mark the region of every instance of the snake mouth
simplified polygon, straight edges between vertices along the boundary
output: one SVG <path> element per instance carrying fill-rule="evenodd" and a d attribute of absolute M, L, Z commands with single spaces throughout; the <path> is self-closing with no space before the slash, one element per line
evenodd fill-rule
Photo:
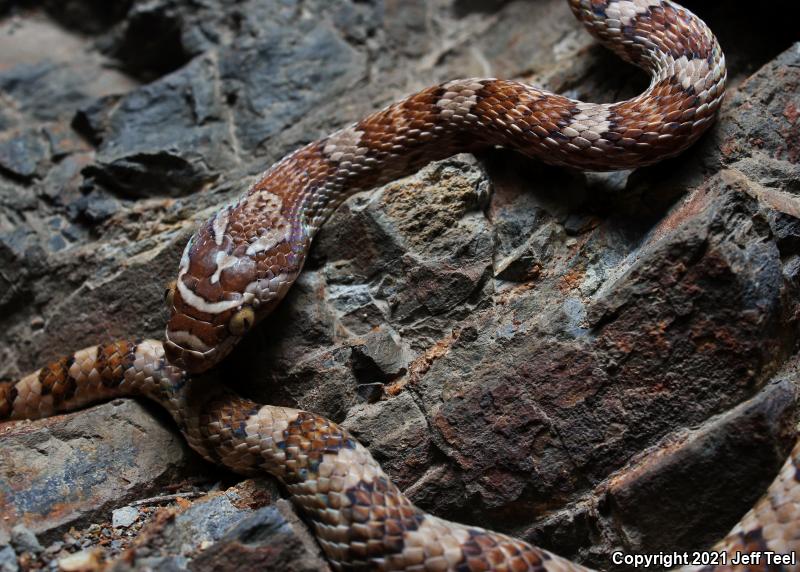
<path fill-rule="evenodd" d="M 194 374 L 202 373 L 212 368 L 218 362 L 221 357 L 218 348 L 211 348 L 203 352 L 184 347 L 176 343 L 170 339 L 169 332 L 167 332 L 167 338 L 163 345 L 167 361 L 174 366 Z"/>
<path fill-rule="evenodd" d="M 193 374 L 205 372 L 215 366 L 232 350 L 234 343 L 239 340 L 228 333 L 226 325 L 219 325 L 200 319 L 186 312 L 172 314 L 166 326 L 164 348 L 167 360 L 172 365 Z"/>

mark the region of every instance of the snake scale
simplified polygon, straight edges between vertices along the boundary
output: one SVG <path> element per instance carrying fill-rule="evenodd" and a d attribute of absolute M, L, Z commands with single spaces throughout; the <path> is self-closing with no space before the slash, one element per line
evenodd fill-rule
<path fill-rule="evenodd" d="M 313 237 L 330 214 L 350 195 L 408 174 L 429 162 L 465 151 L 500 145 L 549 163 L 588 170 L 631 169 L 679 154 L 696 140 L 712 122 L 723 98 L 726 77 L 725 58 L 712 32 L 697 16 L 669 0 L 568 0 L 572 11 L 591 33 L 620 56 L 650 72 L 652 83 L 639 97 L 615 104 L 584 103 L 513 81 L 493 79 L 461 79 L 427 88 L 293 153 L 270 168 L 236 203 L 223 207 L 194 234 L 181 259 L 177 278 L 165 295 L 170 314 L 165 341 L 121 341 L 78 351 L 16 382 L 0 383 L 0 420 L 43 417 L 117 396 L 146 396 L 168 409 L 191 446 L 205 457 L 242 474 L 270 473 L 279 479 L 311 525 L 334 570 L 471 571 L 580 570 L 584 567 L 510 536 L 439 519 L 416 508 L 383 471 L 368 451 L 342 428 L 315 413 L 254 403 L 192 374 L 207 370 L 225 357 L 240 338 L 279 303 L 300 272 Z M 767 550 L 784 553 L 800 550 L 800 449 L 798 445 L 763 498 L 714 549 L 732 553 Z"/>

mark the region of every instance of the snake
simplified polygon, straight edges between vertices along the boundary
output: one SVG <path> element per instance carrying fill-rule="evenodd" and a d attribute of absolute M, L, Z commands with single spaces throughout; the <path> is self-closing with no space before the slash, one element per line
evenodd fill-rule
<path fill-rule="evenodd" d="M 426 88 L 296 151 L 274 164 L 237 200 L 222 207 L 193 234 L 180 259 L 177 278 L 167 288 L 165 296 L 169 314 L 164 340 L 123 340 L 79 350 L 19 380 L 0 383 L 0 421 L 41 418 L 120 396 L 139 396 L 154 400 L 169 412 L 190 446 L 204 457 L 243 475 L 270 474 L 279 480 L 312 529 L 332 569 L 416 572 L 553 571 L 588 570 L 584 566 L 512 536 L 438 518 L 416 507 L 363 446 L 345 429 L 316 413 L 252 402 L 202 374 L 224 359 L 241 338 L 278 306 L 301 271 L 313 238 L 329 216 L 347 197 L 412 173 L 427 163 L 461 153 L 502 146 L 549 164 L 590 171 L 634 169 L 675 156 L 693 144 L 713 122 L 723 101 L 727 74 L 724 55 L 714 34 L 700 18 L 671 0 L 567 0 L 572 11 L 594 37 L 625 60 L 649 72 L 652 82 L 640 96 L 614 104 L 585 103 L 516 81 L 488 78 L 457 79 Z M 735 553 L 800 551 L 800 448 L 797 444 L 763 497 L 713 549 L 730 557 L 704 569 L 745 569 L 732 563 Z"/>

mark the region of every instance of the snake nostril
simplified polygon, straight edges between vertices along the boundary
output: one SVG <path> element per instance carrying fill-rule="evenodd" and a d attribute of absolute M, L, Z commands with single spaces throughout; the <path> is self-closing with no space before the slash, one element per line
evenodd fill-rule
<path fill-rule="evenodd" d="M 169 336 L 167 334 L 167 339 L 163 344 L 164 352 L 167 362 L 176 367 L 182 368 L 182 369 L 186 367 L 184 356 L 185 352 L 184 349 L 169 340 Z"/>

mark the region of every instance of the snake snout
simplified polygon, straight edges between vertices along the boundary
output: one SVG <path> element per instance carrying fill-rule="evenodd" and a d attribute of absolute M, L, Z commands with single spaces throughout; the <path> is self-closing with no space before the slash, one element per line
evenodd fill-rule
<path fill-rule="evenodd" d="M 210 347 L 206 346 L 187 332 L 181 331 L 170 331 L 169 326 L 166 330 L 166 340 L 163 344 L 167 361 L 172 365 L 194 374 L 202 373 L 210 369 L 229 353 L 234 344 L 227 339 L 218 345 Z"/>
<path fill-rule="evenodd" d="M 174 304 L 183 311 L 173 311 L 166 326 L 164 347 L 167 360 L 170 364 L 193 373 L 200 373 L 211 368 L 230 351 L 231 346 L 226 328 L 225 316 L 220 316 L 220 323 L 206 320 L 207 316 L 196 316 L 183 306 L 179 291 L 174 296 Z"/>
<path fill-rule="evenodd" d="M 209 359 L 208 355 L 193 350 L 182 347 L 167 339 L 164 344 L 165 355 L 169 363 L 179 368 L 194 374 L 202 373 L 209 369 L 216 362 L 212 359 Z"/>

